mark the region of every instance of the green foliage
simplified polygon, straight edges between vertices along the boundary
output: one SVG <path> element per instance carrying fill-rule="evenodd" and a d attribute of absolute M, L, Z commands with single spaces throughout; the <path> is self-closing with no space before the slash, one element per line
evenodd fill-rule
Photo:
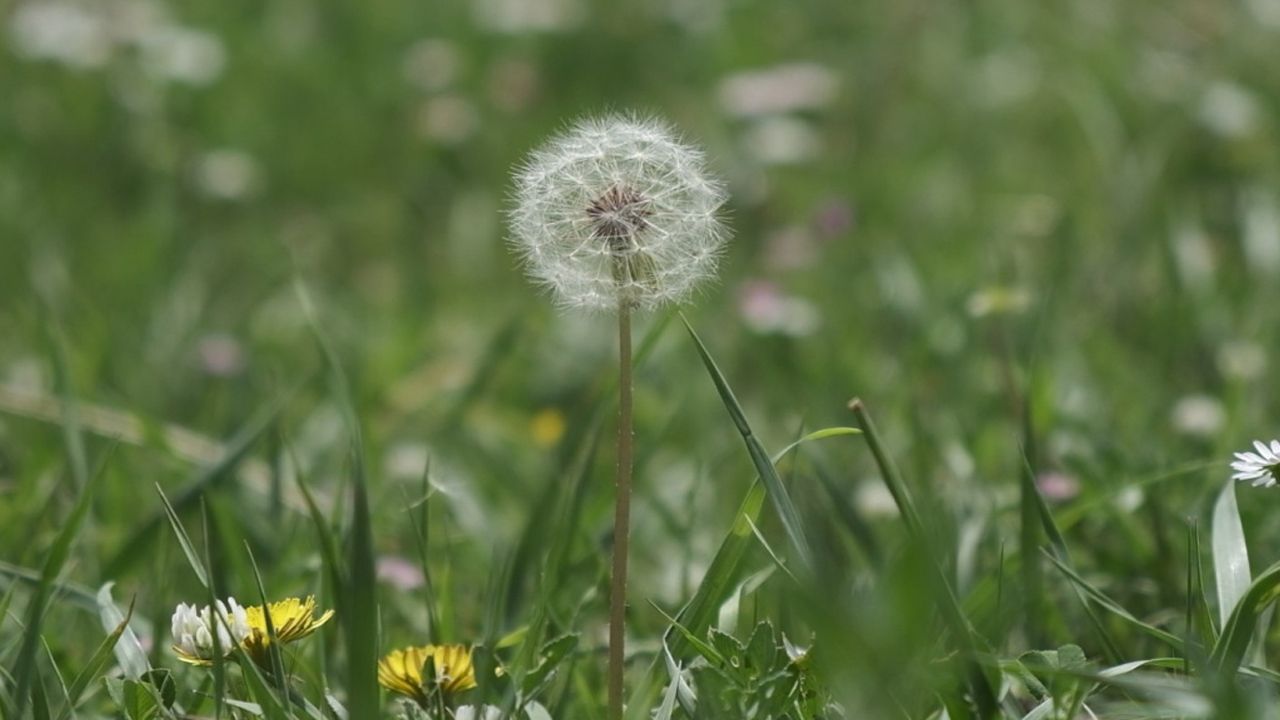
<path fill-rule="evenodd" d="M 558 311 L 524 280 L 503 242 L 512 165 L 573 117 L 609 109 L 666 115 L 727 182 L 732 236 L 719 276 L 684 314 L 636 315 L 636 465 L 627 666 L 629 720 L 787 718 L 1271 718 L 1280 714 L 1280 637 L 1274 625 L 1280 533 L 1276 491 L 1229 481 L 1231 452 L 1277 436 L 1280 329 L 1280 97 L 1274 1 L 925 3 L 516 0 L 351 3 L 10 0 L 0 13 L 0 718 L 21 720 L 121 717 L 322 720 L 424 715 L 376 686 L 376 659 L 391 649 L 430 642 L 476 645 L 482 687 L 449 700 L 453 708 L 483 702 L 525 720 L 601 720 L 611 510 L 616 377 L 610 330 L 602 319 Z M 175 604 L 313 595 L 336 619 L 258 667 L 235 654 L 211 668 L 180 664 L 169 633 Z M 802 669 L 787 659 L 786 637 L 813 644 Z M 854 395 L 875 415 L 874 436 L 847 407 Z"/>
<path fill-rule="evenodd" d="M 769 622 L 760 622 L 745 642 L 715 630 L 708 632 L 708 644 L 699 646 L 705 664 L 693 665 L 688 674 L 697 698 L 690 718 L 742 718 L 746 720 L 805 720 L 840 717 L 832 712 L 828 695 L 808 670 L 807 653 L 792 658 L 784 646 L 785 640 Z"/>

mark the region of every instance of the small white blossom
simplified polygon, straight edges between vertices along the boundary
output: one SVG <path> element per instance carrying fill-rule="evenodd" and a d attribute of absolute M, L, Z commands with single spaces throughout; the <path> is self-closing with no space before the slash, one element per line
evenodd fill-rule
<path fill-rule="evenodd" d="M 475 706 L 467 706 L 459 707 L 455 714 L 455 720 L 501 720 L 502 714 L 501 709 L 495 706 L 489 705 L 485 705 L 479 713 Z"/>
<path fill-rule="evenodd" d="M 201 608 L 195 605 L 179 604 L 172 615 L 171 632 L 175 650 L 183 659 L 198 660 L 211 660 L 214 653 L 213 631 L 217 632 L 219 645 L 224 655 L 235 649 L 251 633 L 245 609 L 229 596 L 225 603 L 220 600 L 216 602 L 217 612 L 221 619 L 215 619 L 209 606 Z"/>
<path fill-rule="evenodd" d="M 169 25 L 154 29 L 141 38 L 140 46 L 142 63 L 146 69 L 159 78 L 197 86 L 209 85 L 220 76 L 226 63 L 226 53 L 219 36 L 198 29 L 176 25 Z"/>
<path fill-rule="evenodd" d="M 530 277 L 553 290 L 562 305 L 608 310 L 624 304 L 647 309 L 686 299 L 700 282 L 712 276 L 727 235 L 717 213 L 727 197 L 719 182 L 705 173 L 703 153 L 678 141 L 670 127 L 658 121 L 613 115 L 581 120 L 534 152 L 516 174 L 514 202 L 510 217 L 513 247 L 523 256 Z"/>
<path fill-rule="evenodd" d="M 1239 481 L 1249 481 L 1252 485 L 1270 487 L 1280 482 L 1280 440 L 1272 440 L 1269 445 L 1259 441 L 1254 442 L 1255 452 L 1241 452 L 1235 453 L 1236 461 L 1230 465 L 1234 471 L 1232 478 Z"/>
<path fill-rule="evenodd" d="M 53 0 L 46 2 L 28 2 L 18 6 L 13 14 L 8 28 L 15 51 L 22 57 L 35 60 L 52 60 L 72 67 L 85 69 L 101 67 L 109 60 L 112 46 L 106 24 L 100 15 L 91 11 L 91 5 Z"/>

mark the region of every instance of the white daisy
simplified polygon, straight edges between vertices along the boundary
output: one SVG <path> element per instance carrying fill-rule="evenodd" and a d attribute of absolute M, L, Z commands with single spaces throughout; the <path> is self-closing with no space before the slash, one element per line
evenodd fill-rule
<path fill-rule="evenodd" d="M 1272 440 L 1269 445 L 1259 441 L 1254 442 L 1255 452 L 1241 452 L 1235 453 L 1236 461 L 1230 465 L 1234 471 L 1232 479 L 1242 481 L 1250 481 L 1252 485 L 1270 487 L 1280 482 L 1280 440 Z"/>

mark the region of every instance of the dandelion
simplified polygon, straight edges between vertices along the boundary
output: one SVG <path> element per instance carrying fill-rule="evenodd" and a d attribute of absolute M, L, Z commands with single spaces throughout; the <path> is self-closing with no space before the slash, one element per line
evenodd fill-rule
<path fill-rule="evenodd" d="M 536 151 L 515 176 L 515 206 L 510 215 L 512 243 L 524 259 L 530 276 L 553 291 L 561 305 L 617 312 L 619 353 L 619 418 L 616 443 L 615 510 L 610 598 L 608 680 L 609 718 L 621 720 L 623 713 L 625 606 L 633 446 L 631 313 L 635 309 L 650 309 L 687 299 L 698 285 L 712 276 L 727 235 L 717 214 L 727 198 L 719 182 L 705 172 L 702 152 L 679 141 L 670 127 L 656 120 L 615 115 L 580 121 Z"/>
<path fill-rule="evenodd" d="M 333 615 L 333 610 L 325 611 L 320 617 L 315 617 L 316 601 L 312 595 L 304 599 L 293 597 L 272 603 L 268 607 L 272 626 L 277 640 L 283 645 L 309 636 L 328 621 Z M 269 658 L 270 635 L 267 628 L 264 605 L 246 607 L 246 620 L 251 632 L 241 645 L 255 662 L 265 666 Z"/>
<path fill-rule="evenodd" d="M 173 650 L 180 660 L 189 664 L 211 666 L 215 655 L 213 633 L 216 629 L 221 656 L 225 657 L 238 648 L 242 649 L 257 663 L 265 667 L 269 659 L 270 636 L 266 623 L 266 613 L 262 605 L 243 607 L 230 597 L 225 601 L 216 601 L 217 617 L 208 606 L 202 609 L 194 605 L 179 604 L 172 617 Z M 310 635 L 332 617 L 333 610 L 327 611 L 317 618 L 315 614 L 316 603 L 314 597 L 304 599 L 290 598 L 270 604 L 268 608 L 276 638 L 283 645 Z"/>
<path fill-rule="evenodd" d="M 534 152 L 515 176 L 515 206 L 510 215 L 513 245 L 524 259 L 531 278 L 551 289 L 563 305 L 611 311 L 622 305 L 652 308 L 686 299 L 700 283 L 714 275 L 718 255 L 728 237 L 717 215 L 726 198 L 720 183 L 705 173 L 702 152 L 678 141 L 670 127 L 658 121 L 615 116 L 582 120 Z"/>
<path fill-rule="evenodd" d="M 476 687 L 475 673 L 470 649 L 463 645 L 448 645 L 429 645 L 409 647 L 393 651 L 380 660 L 378 666 L 378 680 L 383 687 L 412 699 L 422 707 L 428 709 L 434 691 L 438 691 L 447 698 Z M 425 679 L 423 672 L 429 661 L 431 665 L 431 674 Z"/>
<path fill-rule="evenodd" d="M 1239 481 L 1249 481 L 1254 486 L 1274 487 L 1280 480 L 1280 440 L 1272 440 L 1269 445 L 1259 441 L 1254 442 L 1255 452 L 1235 452 L 1236 461 L 1230 465 L 1234 472 L 1231 479 Z"/>
<path fill-rule="evenodd" d="M 179 604 L 173 614 L 171 622 L 172 647 L 179 660 L 190 664 L 207 666 L 212 664 L 215 654 L 214 632 L 217 634 L 217 646 L 223 658 L 242 644 L 252 633 L 246 609 L 239 605 L 234 598 L 228 597 L 226 601 L 216 600 L 216 618 L 213 611 L 208 605 L 201 609 L 195 605 Z"/>

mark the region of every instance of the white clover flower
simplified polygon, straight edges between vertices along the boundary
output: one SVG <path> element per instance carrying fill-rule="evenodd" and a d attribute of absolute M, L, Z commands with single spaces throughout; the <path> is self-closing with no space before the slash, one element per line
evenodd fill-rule
<path fill-rule="evenodd" d="M 650 119 L 611 115 L 581 120 L 532 153 L 515 177 L 514 207 L 510 213 L 511 243 L 524 259 L 529 276 L 551 289 L 564 306 L 609 310 L 625 305 L 648 309 L 686 299 L 703 280 L 713 276 L 727 233 L 717 214 L 727 197 L 720 183 L 705 172 L 703 152 L 680 142 L 668 124 Z"/>
<path fill-rule="evenodd" d="M 1254 442 L 1255 452 L 1241 452 L 1235 453 L 1236 461 L 1230 464 L 1234 472 L 1232 479 L 1240 481 L 1249 481 L 1252 485 L 1269 487 L 1274 486 L 1280 481 L 1280 440 L 1272 440 L 1269 445 L 1259 441 Z"/>
<path fill-rule="evenodd" d="M 171 632 L 174 650 L 180 659 L 191 664 L 207 665 L 214 657 L 214 644 L 212 632 L 216 631 L 219 645 L 224 656 L 238 647 L 251 633 L 246 611 L 234 598 L 228 597 L 225 603 L 220 600 L 215 603 L 219 619 L 215 619 L 210 607 L 199 608 L 195 605 L 179 604 L 172 615 Z"/>
<path fill-rule="evenodd" d="M 502 720 L 503 716 L 501 708 L 486 704 L 481 708 L 471 705 L 464 706 L 457 708 L 453 716 L 454 720 Z M 524 708 L 526 717 L 530 720 L 550 720 L 550 716 L 545 708 L 537 702 L 529 702 Z"/>

